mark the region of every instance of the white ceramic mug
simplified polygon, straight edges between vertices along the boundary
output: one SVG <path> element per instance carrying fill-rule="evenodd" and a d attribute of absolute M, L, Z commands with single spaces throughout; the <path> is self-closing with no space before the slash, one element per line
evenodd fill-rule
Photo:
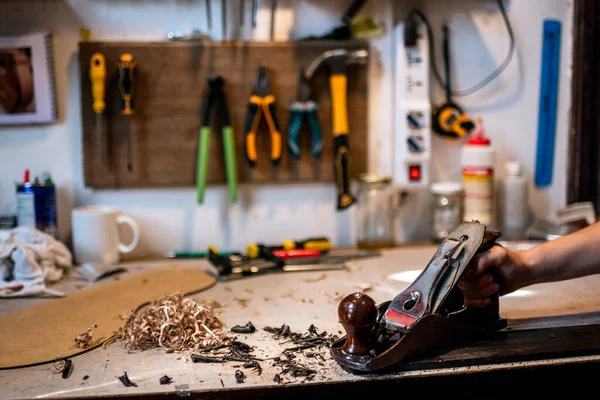
<path fill-rule="evenodd" d="M 116 209 L 105 207 L 92 206 L 88 207 L 73 208 L 72 215 L 73 249 L 76 262 L 80 264 L 87 263 L 100 263 L 108 265 L 113 265 L 119 263 L 122 254 L 132 252 L 138 244 L 140 233 L 139 225 L 133 218 Z M 123 244 L 119 237 L 119 224 L 127 224 L 133 232 L 133 237 L 130 244 Z"/>

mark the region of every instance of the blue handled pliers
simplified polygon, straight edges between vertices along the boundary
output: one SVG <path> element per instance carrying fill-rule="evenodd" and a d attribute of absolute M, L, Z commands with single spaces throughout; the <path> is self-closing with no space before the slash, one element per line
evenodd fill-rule
<path fill-rule="evenodd" d="M 290 106 L 291 115 L 288 136 L 288 147 L 292 157 L 298 159 L 300 156 L 299 137 L 302 125 L 305 119 L 308 123 L 310 129 L 312 133 L 312 153 L 313 157 L 318 157 L 321 155 L 323 146 L 323 136 L 318 122 L 316 110 L 319 108 L 317 103 L 310 99 L 310 88 L 303 69 L 300 67 L 297 94 L 297 99 Z"/>

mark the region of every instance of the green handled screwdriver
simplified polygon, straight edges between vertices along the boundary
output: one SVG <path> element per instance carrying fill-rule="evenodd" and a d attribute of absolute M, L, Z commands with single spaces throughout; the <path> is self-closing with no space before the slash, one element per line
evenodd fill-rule
<path fill-rule="evenodd" d="M 197 171 L 197 203 L 201 205 L 204 201 L 204 195 L 207 178 L 210 138 L 212 131 L 210 125 L 210 113 L 213 106 L 220 105 L 219 109 L 222 123 L 222 135 L 224 150 L 226 173 L 230 201 L 233 202 L 237 201 L 237 177 L 235 148 L 233 127 L 231 125 L 226 99 L 223 91 L 224 81 L 222 77 L 218 77 L 208 80 L 208 87 L 202 107 L 202 124 L 199 134 L 199 141 Z"/>

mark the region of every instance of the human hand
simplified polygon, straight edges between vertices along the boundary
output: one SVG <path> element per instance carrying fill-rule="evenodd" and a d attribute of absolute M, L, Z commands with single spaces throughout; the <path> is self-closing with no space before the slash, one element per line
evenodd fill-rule
<path fill-rule="evenodd" d="M 479 308 L 490 304 L 490 296 L 497 292 L 501 297 L 527 285 L 530 279 L 531 271 L 527 264 L 525 252 L 514 252 L 500 246 L 493 246 L 490 250 L 475 256 L 466 268 L 457 285 L 463 293 L 465 307 Z"/>

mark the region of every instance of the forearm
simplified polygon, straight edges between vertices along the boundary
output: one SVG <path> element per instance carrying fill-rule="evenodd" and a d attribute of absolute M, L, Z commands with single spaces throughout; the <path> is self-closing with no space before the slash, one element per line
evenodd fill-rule
<path fill-rule="evenodd" d="M 584 229 L 566 236 L 545 243 L 523 252 L 523 257 L 531 273 L 529 284 L 567 280 L 594 274 L 600 274 L 600 223 L 596 223 Z"/>

